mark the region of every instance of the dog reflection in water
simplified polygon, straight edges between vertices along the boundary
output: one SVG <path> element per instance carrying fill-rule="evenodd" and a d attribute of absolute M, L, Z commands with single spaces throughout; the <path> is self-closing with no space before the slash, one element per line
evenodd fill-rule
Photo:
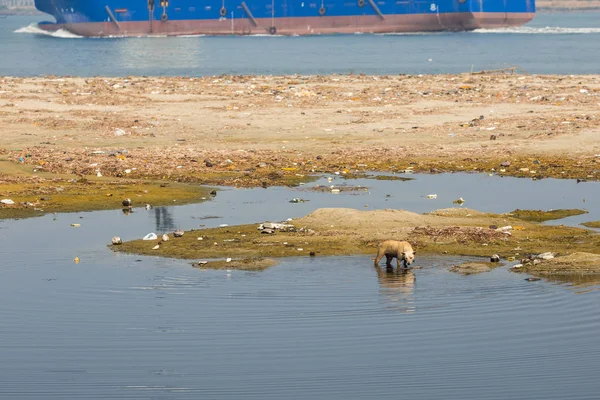
<path fill-rule="evenodd" d="M 415 311 L 414 296 L 414 292 L 416 281 L 415 274 L 409 269 L 396 269 L 392 267 L 376 267 L 380 290 L 380 294 L 384 296 L 386 303 L 404 313 L 411 313 Z"/>

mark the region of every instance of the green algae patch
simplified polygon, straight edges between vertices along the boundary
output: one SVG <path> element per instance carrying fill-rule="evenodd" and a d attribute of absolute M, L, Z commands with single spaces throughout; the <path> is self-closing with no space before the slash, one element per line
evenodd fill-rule
<path fill-rule="evenodd" d="M 271 258 L 267 258 L 257 257 L 259 258 L 249 257 L 251 258 L 246 258 L 228 261 L 226 260 L 220 260 L 202 261 L 197 264 L 193 264 L 194 267 L 202 269 L 227 270 L 260 271 L 267 269 L 278 264 L 277 260 Z"/>
<path fill-rule="evenodd" d="M 600 228 L 600 221 L 589 221 L 591 222 L 586 222 L 580 224 L 582 225 L 591 228 Z"/>
<path fill-rule="evenodd" d="M 325 256 L 370 254 L 374 257 L 379 243 L 387 239 L 408 240 L 417 252 L 417 263 L 420 254 L 436 254 L 489 257 L 495 253 L 504 258 L 554 251 L 560 246 L 560 251 L 600 253 L 600 235 L 587 229 L 562 226 L 547 226 L 539 223 L 520 220 L 504 215 L 485 213 L 465 208 L 451 208 L 424 214 L 392 209 L 368 211 L 340 208 L 324 208 L 288 223 L 295 227 L 291 230 L 259 229 L 259 223 L 189 231 L 182 237 L 165 242 L 136 240 L 112 247 L 114 251 L 195 260 L 229 258 L 233 259 Z M 519 228 L 508 232 L 499 230 L 492 227 L 519 224 Z"/>
<path fill-rule="evenodd" d="M 567 217 L 585 214 L 588 213 L 587 211 L 578 209 L 561 209 L 544 211 L 542 210 L 525 210 L 517 209 L 507 214 L 511 216 L 511 217 L 523 220 L 535 222 L 545 222 L 545 221 L 562 219 Z"/>
<path fill-rule="evenodd" d="M 394 181 L 410 181 L 415 179 L 413 178 L 404 177 L 389 175 L 377 175 L 369 178 L 377 180 Z"/>
<path fill-rule="evenodd" d="M 482 273 L 491 271 L 493 269 L 502 265 L 501 263 L 495 262 L 466 262 L 461 264 L 450 267 L 449 270 L 450 272 L 457 273 L 463 275 L 469 275 Z"/>
<path fill-rule="evenodd" d="M 14 201 L 15 205 L 1 205 L 0 210 L 0 219 L 13 218 L 22 218 L 40 216 L 46 213 L 94 211 L 123 208 L 122 201 L 127 198 L 131 199 L 133 209 L 149 204 L 153 206 L 176 205 L 199 202 L 208 199 L 210 189 L 196 185 L 175 183 L 151 182 L 138 180 L 74 179 L 28 179 L 24 179 L 19 183 L 14 181 L 2 185 L 0 189 L 0 198 L 9 198 Z M 132 211 L 127 208 L 125 212 Z"/>

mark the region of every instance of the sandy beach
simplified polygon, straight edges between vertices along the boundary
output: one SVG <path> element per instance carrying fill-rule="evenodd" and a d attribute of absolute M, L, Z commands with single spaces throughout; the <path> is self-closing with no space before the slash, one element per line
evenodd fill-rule
<path fill-rule="evenodd" d="M 33 171 L 92 176 L 164 177 L 175 180 L 221 183 L 243 186 L 259 185 L 269 173 L 293 175 L 322 171 L 361 170 L 404 171 L 489 171 L 520 176 L 549 176 L 596 179 L 600 149 L 597 136 L 600 131 L 600 76 L 546 76 L 484 73 L 480 74 L 418 76 L 228 76 L 197 78 L 151 78 L 135 77 L 113 78 L 0 78 L 0 121 L 3 131 L 0 147 L 4 160 L 28 166 Z"/>

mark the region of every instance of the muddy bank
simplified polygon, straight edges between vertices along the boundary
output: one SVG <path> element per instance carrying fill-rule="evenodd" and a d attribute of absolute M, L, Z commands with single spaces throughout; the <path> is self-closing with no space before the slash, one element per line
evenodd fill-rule
<path fill-rule="evenodd" d="M 0 173 L 5 187 L 18 176 L 37 182 L 41 186 L 29 185 L 19 201 L 32 202 L 48 195 L 46 188 L 54 184 L 53 179 L 91 181 L 98 176 L 125 185 L 146 180 L 241 187 L 295 186 L 311 180 L 319 173 L 336 173 L 342 176 L 359 176 L 367 171 L 393 172 L 392 179 L 403 179 L 413 172 L 465 171 L 539 179 L 554 177 L 597 180 L 600 169 L 600 146 L 595 138 L 600 131 L 600 76 L 546 76 L 511 74 L 465 74 L 461 75 L 393 76 L 336 75 L 326 76 L 227 76 L 196 78 L 167 77 L 79 78 L 0 78 L 0 123 L 4 127 L 0 143 Z M 54 211 L 95 209 L 85 195 L 69 203 L 54 195 L 55 206 L 43 207 Z M 78 185 L 78 193 L 87 193 L 94 185 Z M 5 194 L 22 195 L 13 187 L 7 187 Z"/>
<path fill-rule="evenodd" d="M 65 176 L 50 174 L 40 176 L 26 175 L 8 175 L 0 173 L 0 219 L 11 218 L 23 218 L 39 216 L 49 213 L 90 211 L 114 209 L 123 209 L 124 213 L 135 212 L 135 208 L 171 205 L 178 205 L 201 202 L 211 198 L 211 189 L 197 185 L 136 179 L 121 179 L 98 177 Z M 127 199 L 131 200 L 127 206 L 122 203 Z"/>
<path fill-rule="evenodd" d="M 358 211 L 353 209 L 334 208 L 330 209 L 319 209 L 302 218 L 286 222 L 282 225 L 253 224 L 187 231 L 183 236 L 166 242 L 135 240 L 112 247 L 114 251 L 197 260 L 207 259 L 272 258 L 294 256 L 317 257 L 322 256 L 368 254 L 375 256 L 377 244 L 383 240 L 393 238 L 411 242 L 419 255 L 432 254 L 465 255 L 489 257 L 496 253 L 503 259 L 519 259 L 528 255 L 551 251 L 561 254 L 582 251 L 592 253 L 599 252 L 600 236 L 590 230 L 560 226 L 548 226 L 513 217 L 508 214 L 491 214 L 463 208 L 444 209 L 424 214 L 419 214 L 401 210 Z"/>
<path fill-rule="evenodd" d="M 497 262 L 467 262 L 457 265 L 455 265 L 449 268 L 449 271 L 463 275 L 470 275 L 482 273 L 491 271 L 493 269 L 502 265 Z"/>
<path fill-rule="evenodd" d="M 549 259 L 535 259 L 531 261 L 540 261 L 538 262 L 527 262 L 520 264 L 512 269 L 516 272 L 524 272 L 536 275 L 570 275 L 577 274 L 582 275 L 593 274 L 598 274 L 600 279 L 600 254 L 578 251 L 567 254 L 560 254 L 553 258 Z"/>

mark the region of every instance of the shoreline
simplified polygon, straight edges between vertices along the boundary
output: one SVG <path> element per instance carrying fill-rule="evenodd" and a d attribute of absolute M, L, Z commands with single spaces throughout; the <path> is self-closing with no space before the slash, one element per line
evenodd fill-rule
<path fill-rule="evenodd" d="M 31 184 L 27 191 L 28 201 L 69 180 L 123 180 L 172 182 L 241 187 L 293 186 L 312 180 L 312 175 L 334 173 L 350 177 L 373 171 L 386 172 L 402 178 L 412 173 L 473 172 L 538 179 L 555 178 L 598 180 L 600 176 L 600 143 L 595 139 L 600 132 L 600 75 L 530 75 L 487 72 L 478 74 L 369 76 L 365 75 L 289 76 L 221 76 L 197 78 L 171 77 L 74 78 L 70 77 L 0 78 L 0 122 L 4 129 L 0 144 L 0 191 L 16 179 L 35 179 L 38 190 Z M 14 184 L 7 195 L 24 197 Z"/>

